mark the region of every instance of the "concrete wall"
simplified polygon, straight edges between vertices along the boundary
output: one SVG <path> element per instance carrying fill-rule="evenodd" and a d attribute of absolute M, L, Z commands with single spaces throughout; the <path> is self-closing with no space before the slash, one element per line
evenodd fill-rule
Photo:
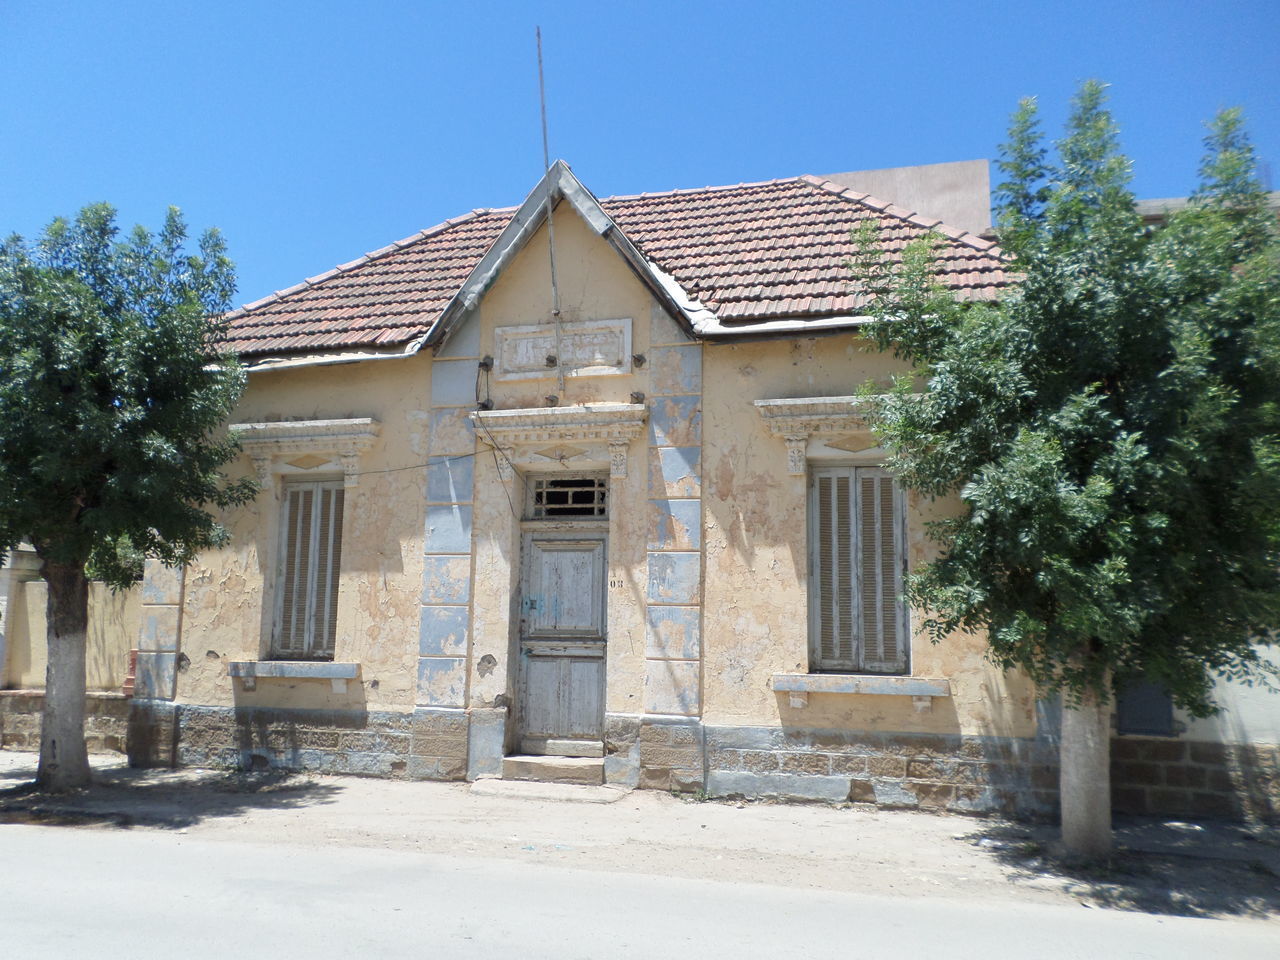
<path fill-rule="evenodd" d="M 140 596 L 137 590 L 113 592 L 100 582 L 90 585 L 89 608 L 89 625 L 86 655 L 86 686 L 89 691 L 119 691 L 124 684 L 128 673 L 130 651 L 135 644 L 140 622 Z M 28 580 L 12 585 L 5 613 L 5 664 L 2 673 L 5 689 L 32 690 L 44 688 L 47 663 L 46 585 L 43 580 Z"/>
<path fill-rule="evenodd" d="M 1237 681 L 1220 680 L 1215 684 L 1214 697 L 1224 709 L 1223 713 L 1210 718 L 1196 719 L 1184 716 L 1179 717 L 1185 726 L 1184 739 L 1210 742 L 1214 741 L 1231 744 L 1280 744 L 1280 676 L 1267 682 L 1248 685 Z M 1273 647 L 1263 653 L 1263 659 L 1280 669 L 1280 648 Z"/>
<path fill-rule="evenodd" d="M 251 691 L 229 681 L 228 663 L 255 660 L 267 655 L 280 508 L 280 478 L 274 476 L 252 504 L 223 518 L 233 537 L 228 547 L 204 554 L 184 572 L 176 701 L 221 706 L 317 709 L 413 709 L 422 568 L 430 365 L 425 357 L 352 365 L 254 373 L 232 422 L 371 417 L 381 422 L 381 433 L 371 449 L 358 460 L 358 484 L 345 492 L 335 660 L 360 664 L 359 680 L 338 693 L 327 680 L 259 679 Z M 250 473 L 248 456 L 231 466 L 231 473 Z"/>
<path fill-rule="evenodd" d="M 991 231 L 991 209 L 989 161 L 983 159 L 830 174 L 826 178 L 844 186 L 853 188 L 910 209 L 923 215 L 940 219 L 949 226 L 981 235 Z"/>

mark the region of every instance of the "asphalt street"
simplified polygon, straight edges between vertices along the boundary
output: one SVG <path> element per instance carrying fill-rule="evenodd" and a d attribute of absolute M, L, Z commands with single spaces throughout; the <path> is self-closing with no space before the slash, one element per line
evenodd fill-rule
<path fill-rule="evenodd" d="M 1057 905 L 885 896 L 783 886 L 595 871 L 500 859 L 328 844 L 309 846 L 194 837 L 182 831 L 7 824 L 0 827 L 0 920 L 7 956 L 125 958 L 165 954 L 194 959 L 231 957 L 526 958 L 772 958 L 945 956 L 950 960 L 969 958 L 1229 958 L 1243 960 L 1280 957 L 1280 932 L 1275 924 L 1164 916 Z"/>

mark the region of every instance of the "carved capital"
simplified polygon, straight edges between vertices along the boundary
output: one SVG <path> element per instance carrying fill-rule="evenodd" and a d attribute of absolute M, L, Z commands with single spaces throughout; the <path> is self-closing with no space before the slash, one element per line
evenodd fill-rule
<path fill-rule="evenodd" d="M 500 451 L 496 459 L 497 470 L 500 480 L 504 483 L 509 483 L 515 479 L 515 470 L 512 461 Z"/>
<path fill-rule="evenodd" d="M 806 466 L 807 435 L 789 435 L 784 438 L 786 444 L 788 472 L 793 475 L 804 475 Z"/>
<path fill-rule="evenodd" d="M 260 485 L 262 491 L 269 489 L 270 474 L 270 470 L 272 459 L 269 454 L 261 453 L 251 455 L 251 460 L 255 475 Z"/>
<path fill-rule="evenodd" d="M 357 486 L 359 477 L 358 466 L 359 468 L 359 454 L 355 452 L 348 452 L 340 455 L 340 459 L 344 476 L 344 488 L 352 488 Z"/>
<path fill-rule="evenodd" d="M 628 441 L 613 441 L 609 443 L 610 467 L 610 476 L 614 478 L 626 478 L 628 467 Z"/>

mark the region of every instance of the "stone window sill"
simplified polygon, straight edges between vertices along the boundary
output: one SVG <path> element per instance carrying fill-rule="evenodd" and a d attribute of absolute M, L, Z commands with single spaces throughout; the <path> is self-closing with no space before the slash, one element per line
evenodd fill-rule
<path fill-rule="evenodd" d="M 881 675 L 776 673 L 772 678 L 772 686 L 775 692 L 788 694 L 792 708 L 805 708 L 808 704 L 808 697 L 811 693 L 904 696 L 910 696 L 918 711 L 931 711 L 933 697 L 950 697 L 949 680 L 910 676 L 885 676 Z"/>
<path fill-rule="evenodd" d="M 258 678 L 304 679 L 329 680 L 335 692 L 345 693 L 347 681 L 357 678 L 361 664 L 354 662 L 310 661 L 294 661 L 273 660 L 269 661 L 233 661 L 228 664 L 230 677 L 241 680 L 244 690 L 254 690 Z"/>

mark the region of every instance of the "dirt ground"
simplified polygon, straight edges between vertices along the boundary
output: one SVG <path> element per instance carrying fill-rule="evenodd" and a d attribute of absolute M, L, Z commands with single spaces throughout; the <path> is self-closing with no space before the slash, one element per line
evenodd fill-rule
<path fill-rule="evenodd" d="M 624 793 L 607 803 L 541 798 L 537 787 L 394 781 L 304 774 L 131 770 L 119 758 L 94 757 L 96 781 L 89 789 L 63 797 L 42 796 L 30 785 L 37 765 L 34 754 L 0 751 L 0 838 L 4 823 L 32 823 L 89 829 L 179 831 L 209 840 L 403 849 L 547 863 L 584 869 L 901 896 L 1062 903 L 1180 916 L 1249 918 L 1280 925 L 1280 831 L 1273 827 L 1133 818 L 1116 821 L 1118 853 L 1109 867 L 1071 868 L 1053 856 L 1054 827 L 847 806 L 695 801 L 651 791 Z M 559 788 L 562 796 L 601 796 L 584 788 Z"/>

